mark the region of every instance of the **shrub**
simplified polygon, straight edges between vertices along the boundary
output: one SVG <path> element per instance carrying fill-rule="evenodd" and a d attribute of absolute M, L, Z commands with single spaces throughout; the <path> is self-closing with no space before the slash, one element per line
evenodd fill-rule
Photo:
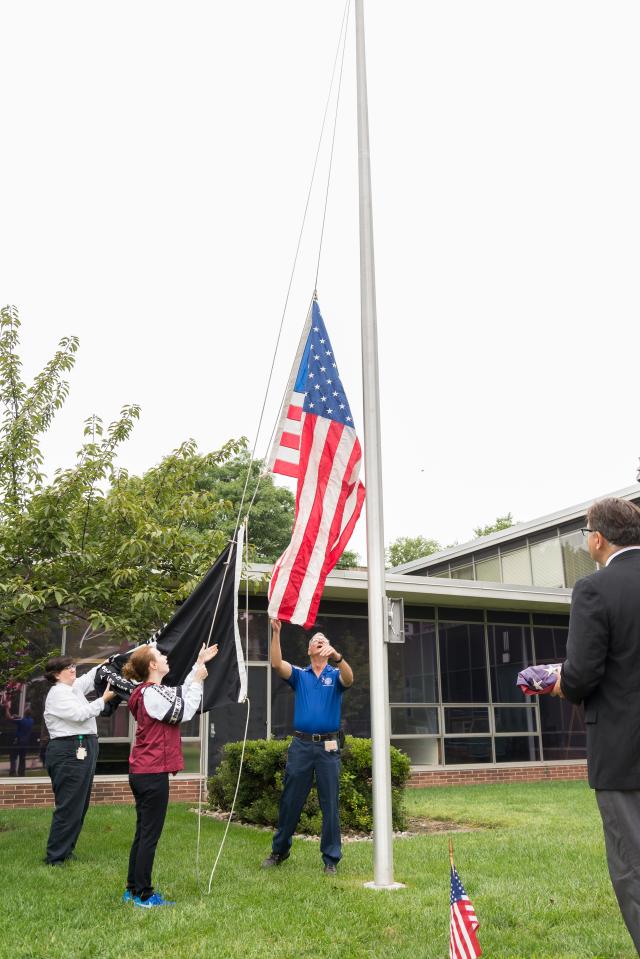
<path fill-rule="evenodd" d="M 235 816 L 242 821 L 276 827 L 288 747 L 292 738 L 284 740 L 255 740 L 247 741 L 235 812 Z M 342 829 L 371 833 L 373 821 L 371 740 L 347 737 L 342 753 L 342 767 L 340 783 L 340 812 Z M 227 743 L 224 749 L 224 757 L 215 774 L 208 781 L 209 803 L 211 807 L 228 811 L 231 807 L 237 782 L 239 765 L 242 752 L 242 742 Z M 403 752 L 390 746 L 392 795 L 392 820 L 395 831 L 405 827 L 404 789 L 410 774 L 410 760 Z M 321 827 L 321 814 L 316 789 L 314 785 L 303 809 L 298 829 L 302 833 L 319 834 Z"/>

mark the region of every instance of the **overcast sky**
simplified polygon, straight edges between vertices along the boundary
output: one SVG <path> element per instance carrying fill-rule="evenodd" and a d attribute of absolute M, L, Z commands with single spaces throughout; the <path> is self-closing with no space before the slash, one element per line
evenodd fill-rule
<path fill-rule="evenodd" d="M 511 510 L 517 520 L 531 519 L 633 483 L 640 449 L 638 406 L 640 163 L 640 6 L 636 0 L 503 0 L 435 2 L 365 0 L 381 381 L 386 541 L 417 533 L 448 543 L 470 539 L 473 528 Z M 124 403 L 140 402 L 143 416 L 120 461 L 132 471 L 144 471 L 188 436 L 205 451 L 243 433 L 253 442 L 297 242 L 344 7 L 343 0 L 250 0 L 241 2 L 62 1 L 0 4 L 0 300 L 20 310 L 26 371 L 33 375 L 66 333 L 80 336 L 81 346 L 68 400 L 46 441 L 47 467 L 66 466 L 81 443 L 83 419 L 95 412 L 110 421 Z M 358 427 L 362 426 L 354 31 L 351 11 L 327 222 L 318 284 L 319 300 Z M 258 451 L 264 455 L 313 287 L 327 156 L 323 151 Z M 364 520 L 351 544 L 365 554 Z"/>

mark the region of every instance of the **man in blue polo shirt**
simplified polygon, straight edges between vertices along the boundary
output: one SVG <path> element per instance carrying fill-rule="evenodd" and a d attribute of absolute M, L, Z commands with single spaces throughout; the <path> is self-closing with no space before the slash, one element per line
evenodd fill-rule
<path fill-rule="evenodd" d="M 291 685 L 295 695 L 294 720 L 294 735 L 289 748 L 277 831 L 274 835 L 271 854 L 263 863 L 263 867 L 278 866 L 289 857 L 293 835 L 313 782 L 314 774 L 322 814 L 321 851 L 325 873 L 334 875 L 341 856 L 341 842 L 338 800 L 339 796 L 340 760 L 339 737 L 342 697 L 344 690 L 353 684 L 353 674 L 350 667 L 322 633 L 316 633 L 309 642 L 308 649 L 310 664 L 305 668 L 296 667 L 283 660 L 280 641 L 281 623 L 272 619 L 271 663 L 277 674 Z"/>

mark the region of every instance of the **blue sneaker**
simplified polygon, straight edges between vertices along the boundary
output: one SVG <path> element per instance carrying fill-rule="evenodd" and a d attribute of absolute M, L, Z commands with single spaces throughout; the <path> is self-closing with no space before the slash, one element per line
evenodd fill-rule
<path fill-rule="evenodd" d="M 126 889 L 122 896 L 122 902 L 125 903 L 133 901 L 134 897 L 133 893 L 128 889 Z"/>
<path fill-rule="evenodd" d="M 175 901 L 164 900 L 160 893 L 156 892 L 146 900 L 142 900 L 139 896 L 134 896 L 133 901 L 134 907 L 147 908 L 151 908 L 165 906 L 175 906 Z"/>

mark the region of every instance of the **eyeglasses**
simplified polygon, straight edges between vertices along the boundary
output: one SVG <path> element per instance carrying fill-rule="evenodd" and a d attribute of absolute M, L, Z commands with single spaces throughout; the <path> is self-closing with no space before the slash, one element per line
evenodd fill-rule
<path fill-rule="evenodd" d="M 581 532 L 584 537 L 586 537 L 591 533 L 599 532 L 599 531 L 595 529 L 585 528 L 581 528 Z"/>
<path fill-rule="evenodd" d="M 64 668 L 66 670 L 70 670 L 75 672 L 77 668 L 75 664 L 71 664 Z"/>

